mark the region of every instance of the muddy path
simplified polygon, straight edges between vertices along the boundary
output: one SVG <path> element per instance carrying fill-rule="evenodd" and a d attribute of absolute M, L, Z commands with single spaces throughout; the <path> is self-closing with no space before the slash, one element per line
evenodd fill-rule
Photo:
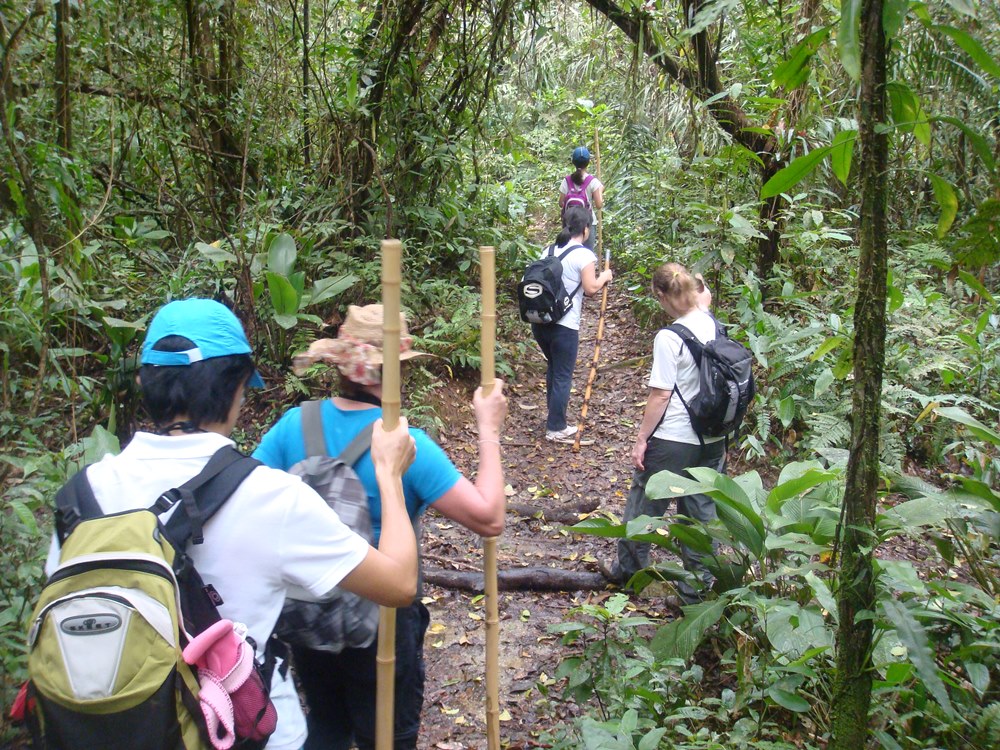
<path fill-rule="evenodd" d="M 583 508 L 620 518 L 631 479 L 628 457 L 644 401 L 651 335 L 637 326 L 624 291 L 611 288 L 598 376 L 592 391 L 585 435 L 597 441 L 574 454 L 572 447 L 545 441 L 544 358 L 534 345 L 515 367 L 515 376 L 508 385 L 509 414 L 502 444 L 509 504 L 572 514 Z M 477 594 L 427 585 L 425 592 L 432 619 L 425 646 L 427 681 L 420 747 L 447 750 L 485 747 L 485 601 Z M 531 747 L 556 718 L 577 714 L 579 707 L 555 702 L 538 688 L 551 679 L 566 651 L 547 627 L 562 621 L 575 606 L 608 598 L 609 590 L 568 592 L 500 591 L 500 698 L 502 743 L 514 747 Z M 565 530 L 565 524 L 510 511 L 505 532 L 498 542 L 499 570 L 531 566 L 595 573 L 597 559 L 614 555 L 613 541 L 574 535 Z M 482 570 L 480 538 L 431 511 L 424 519 L 423 548 L 426 566 L 464 571 Z M 441 438 L 445 448 L 467 476 L 475 470 L 476 435 L 466 385 L 459 394 L 450 388 L 440 405 L 447 428 Z M 600 295 L 585 302 L 580 348 L 569 412 L 571 421 L 578 417 L 592 360 L 600 305 Z"/>

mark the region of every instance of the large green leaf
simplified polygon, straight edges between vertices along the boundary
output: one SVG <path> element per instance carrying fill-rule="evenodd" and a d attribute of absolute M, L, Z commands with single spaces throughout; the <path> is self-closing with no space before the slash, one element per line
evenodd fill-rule
<path fill-rule="evenodd" d="M 954 189 L 949 182 L 936 174 L 929 174 L 935 199 L 941 211 L 938 223 L 937 234 L 939 238 L 944 238 L 954 221 L 958 210 L 958 200 Z"/>
<path fill-rule="evenodd" d="M 973 417 L 964 410 L 959 407 L 940 407 L 934 410 L 939 415 L 964 425 L 975 435 L 981 439 L 989 441 L 995 446 L 1000 448 L 1000 433 L 997 432 Z"/>
<path fill-rule="evenodd" d="M 809 74 L 809 63 L 816 52 L 830 34 L 831 27 L 824 27 L 806 37 L 795 46 L 791 51 L 788 58 L 774 71 L 773 80 L 776 85 L 790 91 L 796 88 L 806 80 Z"/>
<path fill-rule="evenodd" d="M 615 523 L 606 518 L 598 517 L 589 517 L 567 528 L 573 532 L 593 536 L 612 538 L 624 538 L 626 534 L 626 528 L 624 524 Z"/>
<path fill-rule="evenodd" d="M 837 40 L 841 61 L 846 71 L 855 82 L 859 81 L 861 69 L 860 22 L 861 0 L 841 0 L 841 15 Z"/>
<path fill-rule="evenodd" d="M 273 237 L 268 248 L 268 269 L 272 272 L 286 277 L 290 276 L 293 270 L 297 255 L 295 240 L 288 233 L 282 233 Z"/>
<path fill-rule="evenodd" d="M 273 308 L 275 315 L 293 316 L 299 311 L 299 296 L 288 278 L 272 271 L 266 271 L 266 278 Z"/>
<path fill-rule="evenodd" d="M 847 184 L 852 162 L 854 147 L 858 132 L 854 130 L 845 130 L 836 134 L 831 145 L 831 168 L 837 178 L 845 185 Z"/>
<path fill-rule="evenodd" d="M 315 305 L 337 296 L 351 287 L 359 281 L 358 277 L 349 273 L 348 275 L 329 277 L 316 281 L 313 286 L 307 302 L 305 306 Z"/>
<path fill-rule="evenodd" d="M 809 153 L 797 158 L 770 178 L 762 187 L 760 193 L 760 199 L 766 199 L 778 195 L 792 188 L 809 174 L 831 150 L 832 145 L 815 149 Z"/>
<path fill-rule="evenodd" d="M 762 520 L 747 503 L 742 503 L 722 494 L 715 497 L 717 511 L 720 519 L 735 539 L 741 543 L 758 558 L 764 555 L 764 540 L 766 536 Z"/>
<path fill-rule="evenodd" d="M 886 90 L 889 96 L 893 122 L 901 132 L 912 132 L 917 139 L 926 146 L 930 146 L 931 138 L 931 132 L 929 120 L 922 107 L 918 98 L 906 84 L 898 81 L 887 83 Z"/>
<path fill-rule="evenodd" d="M 216 246 L 200 242 L 196 242 L 194 247 L 199 253 L 210 260 L 220 263 L 228 263 L 237 261 L 236 256 L 230 252 Z"/>
<path fill-rule="evenodd" d="M 971 57 L 980 67 L 983 71 L 996 78 L 1000 78 L 1000 66 L 976 38 L 964 31 L 948 25 L 935 25 L 933 29 L 942 33 L 949 37 Z"/>
<path fill-rule="evenodd" d="M 926 688 L 935 699 L 941 708 L 950 716 L 954 716 L 954 711 L 946 688 L 938 672 L 933 652 L 929 645 L 927 632 L 906 605 L 893 599 L 883 599 L 882 605 L 886 615 L 895 628 L 900 640 L 907 649 L 909 659 L 917 671 Z"/>
<path fill-rule="evenodd" d="M 767 499 L 767 508 L 775 513 L 779 512 L 783 503 L 788 499 L 804 492 L 818 485 L 828 481 L 832 481 L 838 478 L 838 473 L 817 469 L 810 469 L 802 475 L 779 483 L 770 492 Z"/>
<path fill-rule="evenodd" d="M 684 616 L 661 627 L 650 642 L 650 648 L 658 659 L 690 659 L 704 638 L 707 631 L 717 623 L 722 616 L 725 608 L 725 598 L 682 607 Z"/>
<path fill-rule="evenodd" d="M 899 30 L 902 26 L 905 20 L 910 4 L 910 0 L 885 0 L 883 7 L 883 22 L 885 35 L 888 40 L 895 38 Z"/>
<path fill-rule="evenodd" d="M 668 499 L 707 492 L 712 489 L 712 485 L 702 483 L 696 480 L 666 471 L 662 471 L 653 474 L 648 481 L 646 487 L 646 495 L 652 499 Z"/>

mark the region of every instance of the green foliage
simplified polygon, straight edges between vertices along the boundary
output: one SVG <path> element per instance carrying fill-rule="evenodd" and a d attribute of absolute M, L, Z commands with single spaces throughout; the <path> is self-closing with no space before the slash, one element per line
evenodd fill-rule
<path fill-rule="evenodd" d="M 107 453 L 119 451 L 118 442 L 114 435 L 98 426 L 92 434 L 56 453 L 37 452 L 37 445 L 29 456 L 8 454 L 0 456 L 0 462 L 20 472 L 21 480 L 4 492 L 0 509 L 0 534 L 4 540 L 4 564 L 0 569 L 0 662 L 4 666 L 0 683 L 0 702 L 9 707 L 21 684 L 27 678 L 27 656 L 25 639 L 37 594 L 45 579 L 43 567 L 48 550 L 52 526 L 50 510 L 56 491 L 81 466 L 98 460 Z M 22 445 L 20 453 L 24 453 L 28 445 Z M 0 723 L 0 738 L 5 734 Z"/>
<path fill-rule="evenodd" d="M 578 533 L 627 538 L 675 550 L 678 541 L 703 552 L 703 560 L 716 576 L 715 598 L 684 608 L 682 617 L 657 627 L 649 641 L 601 642 L 602 655 L 618 648 L 648 650 L 655 662 L 652 671 L 669 672 L 688 664 L 703 644 L 710 642 L 739 680 L 735 705 L 749 711 L 784 710 L 821 735 L 829 728 L 825 707 L 837 612 L 828 562 L 834 554 L 844 463 L 825 465 L 814 461 L 785 465 L 775 485 L 767 491 L 755 471 L 731 479 L 708 469 L 691 469 L 692 479 L 662 471 L 651 478 L 646 489 L 651 497 L 672 498 L 697 492 L 715 498 L 720 520 L 706 526 L 692 526 L 643 516 L 623 526 L 592 518 L 571 528 Z M 920 738 L 936 738 L 942 748 L 966 747 L 967 738 L 995 731 L 989 702 L 998 690 L 1000 634 L 996 600 L 1000 496 L 979 477 L 996 482 L 995 455 L 984 462 L 979 453 L 969 456 L 980 467 L 978 477 L 957 477 L 961 485 L 945 493 L 928 484 L 901 479 L 893 483 L 915 499 L 887 508 L 877 521 L 878 545 L 900 535 L 925 546 L 927 554 L 954 561 L 953 543 L 966 546 L 973 540 L 972 526 L 991 536 L 978 559 L 964 549 L 977 585 L 945 580 L 923 581 L 910 561 L 879 560 L 879 611 L 874 614 L 877 634 L 873 663 L 879 675 L 876 689 L 880 735 L 889 747 L 924 747 Z M 627 709 L 638 710 L 639 727 L 669 726 L 659 705 L 648 701 L 645 710 L 627 703 L 604 717 L 622 716 Z M 1000 442 L 998 434 L 959 409 L 944 409 L 943 414 L 959 420 L 994 449 Z M 661 563 L 635 576 L 628 585 L 640 590 L 653 582 L 677 580 L 676 570 Z M 573 660 L 572 673 L 602 674 L 611 664 L 591 661 L 585 652 L 582 661 Z M 600 705 L 617 705 L 610 689 Z M 696 704 L 706 709 L 713 704 L 702 696 Z M 713 552 L 712 539 L 722 546 Z"/>

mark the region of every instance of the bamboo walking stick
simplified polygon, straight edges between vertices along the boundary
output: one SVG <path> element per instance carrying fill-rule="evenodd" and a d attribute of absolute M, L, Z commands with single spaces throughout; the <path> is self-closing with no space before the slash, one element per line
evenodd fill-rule
<path fill-rule="evenodd" d="M 601 344 L 603 337 L 608 295 L 608 284 L 603 287 L 601 305 L 592 364 L 587 382 L 575 439 L 572 451 L 577 453 L 580 451 L 581 439 L 585 425 L 592 388 L 597 373 Z M 602 234 L 603 224 L 603 208 L 597 208 L 597 250 L 605 249 L 604 258 L 604 270 L 607 270 L 610 264 L 610 250 L 604 247 Z M 594 144 L 595 170 L 598 182 L 601 176 L 598 128 L 595 126 Z"/>
<path fill-rule="evenodd" d="M 486 598 L 486 721 L 488 750 L 500 750 L 499 700 L 499 630 L 497 564 L 497 537 L 484 538 L 484 578 Z M 496 322 L 495 291 L 495 249 L 491 246 L 480 246 L 481 296 L 481 384 L 484 397 L 491 392 L 495 381 L 495 344 Z"/>
<path fill-rule="evenodd" d="M 392 430 L 398 426 L 400 414 L 400 319 L 401 241 L 387 238 L 381 242 L 382 267 L 383 341 L 382 394 L 382 414 L 384 430 Z M 395 608 L 380 607 L 376 664 L 376 711 L 375 750 L 392 750 L 394 733 L 394 703 L 396 620 Z"/>

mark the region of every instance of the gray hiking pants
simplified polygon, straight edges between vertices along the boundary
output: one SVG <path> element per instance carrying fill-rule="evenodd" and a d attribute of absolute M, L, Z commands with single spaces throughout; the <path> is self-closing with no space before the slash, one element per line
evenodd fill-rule
<path fill-rule="evenodd" d="M 645 491 L 648 480 L 654 474 L 665 470 L 689 477 L 687 469 L 691 467 L 708 467 L 723 473 L 725 469 L 725 440 L 709 443 L 704 446 L 650 438 L 644 460 L 645 470 L 635 470 L 625 509 L 625 523 L 641 515 L 662 516 L 668 511 L 669 499 L 652 500 L 647 497 Z M 649 566 L 650 544 L 623 540 L 618 543 L 618 572 L 626 582 L 636 572 Z M 717 518 L 715 503 L 710 497 L 701 494 L 677 498 L 678 514 L 706 523 Z M 704 590 L 708 590 L 714 582 L 714 578 L 702 561 L 702 555 L 681 544 L 681 553 L 684 569 L 694 574 L 701 580 Z M 699 601 L 704 594 L 684 581 L 677 584 L 678 593 L 687 604 Z"/>

